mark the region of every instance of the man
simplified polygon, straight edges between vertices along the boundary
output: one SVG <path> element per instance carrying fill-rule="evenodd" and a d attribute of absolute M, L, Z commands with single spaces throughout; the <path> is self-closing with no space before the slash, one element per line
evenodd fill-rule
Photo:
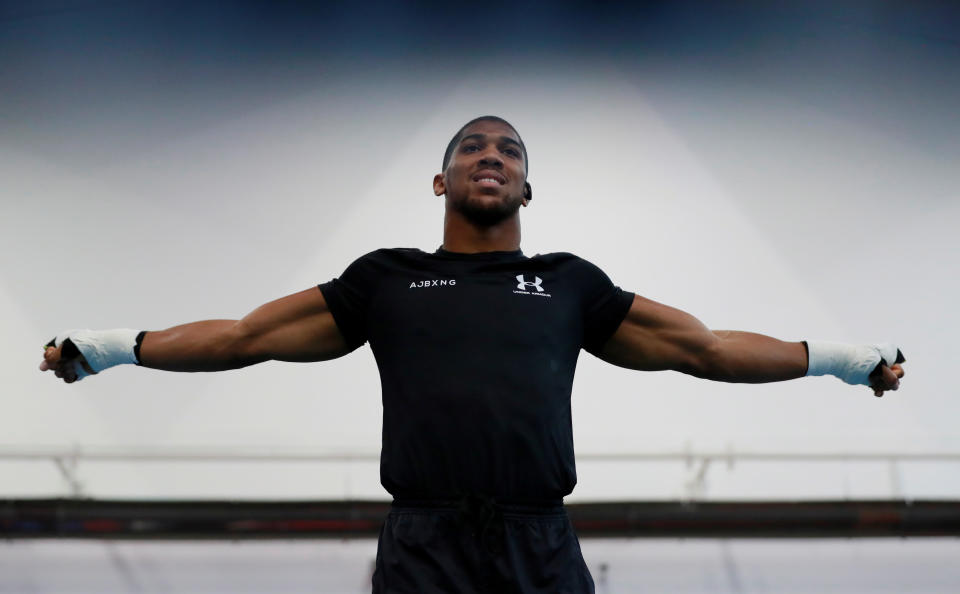
<path fill-rule="evenodd" d="M 374 592 L 593 592 L 593 584 L 561 501 L 576 483 L 569 397 L 580 348 L 616 365 L 641 370 L 673 370 L 717 381 L 758 383 L 831 373 L 852 384 L 870 385 L 877 396 L 898 388 L 903 358 L 894 345 L 856 346 L 820 342 L 792 343 L 753 333 L 709 330 L 692 315 L 618 289 L 596 266 L 567 253 L 528 257 L 520 251 L 519 209 L 532 201 L 526 149 L 517 131 L 500 117 L 484 116 L 467 123 L 447 146 L 441 172 L 432 180 L 436 196 L 445 196 L 444 244 L 433 254 L 411 249 L 378 250 L 353 262 L 340 278 L 261 306 L 241 320 L 207 320 L 158 331 L 73 331 L 59 335 L 46 349 L 41 369 L 51 369 L 67 383 L 123 362 L 172 371 L 219 371 L 270 360 L 317 361 L 341 357 L 369 340 L 382 378 L 384 417 L 380 480 L 395 501 L 381 533 L 374 582 Z"/>

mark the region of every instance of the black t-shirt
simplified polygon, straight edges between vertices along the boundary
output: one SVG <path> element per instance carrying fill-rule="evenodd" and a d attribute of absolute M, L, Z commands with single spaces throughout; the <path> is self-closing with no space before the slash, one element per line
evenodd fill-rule
<path fill-rule="evenodd" d="M 526 257 L 519 251 L 460 254 L 439 250 L 431 255 L 416 249 L 381 249 L 359 258 L 338 278 L 319 286 L 334 318 L 351 350 L 369 341 L 380 371 L 384 412 L 381 460 L 381 483 L 396 498 L 453 498 L 476 493 L 506 501 L 553 500 L 569 494 L 576 483 L 570 401 L 574 371 L 581 347 L 595 353 L 614 332 L 629 309 L 634 295 L 617 288 L 599 268 L 571 254 L 559 253 Z"/>

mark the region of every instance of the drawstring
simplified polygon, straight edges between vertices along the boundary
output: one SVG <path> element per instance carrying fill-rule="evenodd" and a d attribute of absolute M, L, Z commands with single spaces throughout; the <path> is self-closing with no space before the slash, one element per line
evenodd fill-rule
<path fill-rule="evenodd" d="M 486 550 L 493 555 L 500 555 L 503 551 L 503 543 L 505 532 L 503 516 L 492 497 L 478 494 L 469 494 L 461 498 L 459 508 L 461 519 L 469 524 L 474 534 Z"/>

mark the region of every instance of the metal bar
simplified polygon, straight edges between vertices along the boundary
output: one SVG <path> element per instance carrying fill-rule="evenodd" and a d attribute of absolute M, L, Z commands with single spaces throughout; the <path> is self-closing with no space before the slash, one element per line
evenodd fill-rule
<path fill-rule="evenodd" d="M 323 538 L 376 537 L 390 506 L 388 501 L 308 501 L 286 502 L 252 501 L 132 501 L 70 499 L 17 499 L 0 502 L 0 538 L 141 538 L 152 539 L 187 538 L 239 539 L 252 538 Z M 699 503 L 641 501 L 569 504 L 566 509 L 581 537 L 814 537 L 818 538 L 960 536 L 960 501 L 840 501 L 796 502 L 721 502 Z"/>

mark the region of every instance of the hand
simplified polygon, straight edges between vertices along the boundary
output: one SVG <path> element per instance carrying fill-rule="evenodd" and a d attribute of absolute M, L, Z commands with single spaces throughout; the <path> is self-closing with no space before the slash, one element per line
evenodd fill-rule
<path fill-rule="evenodd" d="M 870 374 L 870 385 L 873 390 L 876 397 L 882 397 L 885 390 L 889 390 L 896 391 L 899 387 L 899 379 L 904 376 L 904 370 L 899 362 L 889 367 L 882 363 Z"/>
<path fill-rule="evenodd" d="M 75 344 L 68 338 L 63 341 L 60 346 L 54 346 L 53 341 L 45 346 L 43 361 L 38 366 L 41 371 L 53 370 L 56 376 L 68 384 L 79 380 L 88 375 L 96 374 L 92 369 Z"/>

